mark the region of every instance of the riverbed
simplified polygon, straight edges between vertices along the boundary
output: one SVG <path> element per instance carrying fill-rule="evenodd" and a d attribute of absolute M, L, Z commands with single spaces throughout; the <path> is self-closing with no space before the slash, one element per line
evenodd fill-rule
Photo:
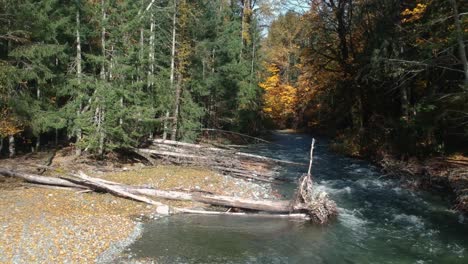
<path fill-rule="evenodd" d="M 325 226 L 319 226 L 299 221 L 243 217 L 209 216 L 175 216 L 163 218 L 145 223 L 142 236 L 126 249 L 122 261 L 140 261 L 163 263 L 468 263 L 468 219 L 451 209 L 448 197 L 402 188 L 399 182 L 382 174 L 378 168 L 365 161 L 350 158 L 330 152 L 327 139 L 317 138 L 317 142 L 314 154 L 313 174 L 317 188 L 326 191 L 336 202 L 339 208 L 339 216 L 335 221 Z M 262 144 L 249 147 L 248 152 L 299 162 L 308 162 L 311 136 L 297 133 L 276 132 L 273 136 L 273 144 Z M 281 170 L 281 177 L 296 178 L 307 168 L 285 167 Z M 294 184 L 275 186 L 288 199 L 295 188 Z"/>

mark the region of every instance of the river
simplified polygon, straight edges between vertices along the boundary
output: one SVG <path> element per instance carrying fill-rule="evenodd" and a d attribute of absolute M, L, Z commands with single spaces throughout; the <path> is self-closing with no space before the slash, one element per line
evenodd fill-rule
<path fill-rule="evenodd" d="M 397 181 L 382 175 L 378 168 L 367 162 L 350 158 L 333 153 L 329 150 L 327 139 L 318 138 L 314 154 L 313 174 L 318 188 L 328 192 L 339 208 L 339 217 L 327 226 L 319 226 L 299 221 L 243 217 L 209 216 L 175 216 L 152 221 L 145 224 L 142 237 L 126 250 L 132 260 L 154 260 L 158 263 L 335 263 L 468 263 L 468 220 L 458 213 L 450 209 L 449 201 L 439 196 L 420 191 L 413 191 L 402 188 Z M 311 135 L 278 132 L 273 135 L 274 144 L 252 145 L 251 152 L 277 158 L 300 162 L 308 162 Z M 299 168 L 288 167 L 282 171 L 282 177 L 297 178 L 303 171 Z M 295 186 L 289 184 L 278 189 L 286 196 L 290 196 Z"/>

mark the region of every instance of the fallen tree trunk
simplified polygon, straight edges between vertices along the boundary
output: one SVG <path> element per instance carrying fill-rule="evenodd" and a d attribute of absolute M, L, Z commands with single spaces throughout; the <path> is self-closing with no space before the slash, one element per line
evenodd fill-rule
<path fill-rule="evenodd" d="M 58 186 L 65 187 L 69 187 L 81 189 L 88 189 L 87 187 L 77 184 L 74 183 L 67 180 L 61 179 L 60 178 L 48 177 L 37 175 L 31 174 L 15 171 L 3 169 L 0 168 L 0 175 L 3 175 L 8 177 L 12 177 L 19 178 L 31 183 Z"/>
<path fill-rule="evenodd" d="M 162 203 L 157 202 L 145 197 L 138 195 L 133 194 L 125 190 L 117 185 L 112 185 L 101 182 L 84 174 L 81 172 L 77 175 L 73 175 L 79 179 L 61 178 L 76 183 L 89 187 L 92 189 L 105 191 L 114 195 L 119 196 L 137 201 L 143 202 L 148 204 L 161 206 Z"/>
<path fill-rule="evenodd" d="M 125 185 L 97 178 L 93 178 L 81 174 L 80 178 L 83 178 L 89 181 L 106 185 L 107 186 L 119 186 L 120 189 L 129 193 L 133 193 L 171 200 L 176 200 L 193 201 L 213 205 L 253 210 L 269 212 L 278 212 L 282 213 L 289 212 L 291 208 L 291 204 L 290 201 L 278 200 L 280 201 L 272 200 L 255 200 L 229 196 L 217 195 L 209 194 L 191 193 L 176 191 L 166 191 L 149 188 L 143 188 Z"/>
<path fill-rule="evenodd" d="M 273 216 L 282 217 L 292 217 L 304 215 L 316 222 L 323 224 L 332 216 L 336 213 L 336 205 L 329 199 L 325 193 L 320 193 L 314 196 L 310 193 L 312 181 L 309 179 L 301 178 L 297 197 L 294 201 L 280 200 L 256 200 L 220 195 L 182 192 L 176 191 L 166 191 L 154 189 L 127 185 L 88 176 L 83 173 L 70 175 L 74 178 L 63 177 L 58 178 L 35 175 L 0 169 L 0 175 L 11 177 L 16 177 L 32 183 L 73 188 L 83 191 L 93 190 L 107 192 L 117 196 L 153 205 L 155 205 L 157 213 L 164 214 L 170 214 L 171 211 L 185 213 L 228 215 L 242 215 L 238 214 L 225 212 L 217 212 L 179 208 L 171 208 L 146 196 L 172 200 L 192 201 L 212 205 L 269 213 Z"/>
<path fill-rule="evenodd" d="M 267 143 L 271 143 L 271 142 L 261 138 L 251 136 L 246 134 L 230 131 L 220 129 L 208 128 L 202 128 L 201 131 L 215 132 L 224 133 L 240 136 L 240 137 L 253 139 L 259 142 Z"/>
<path fill-rule="evenodd" d="M 183 158 L 200 159 L 204 160 L 208 158 L 197 155 L 187 154 L 174 152 L 166 151 L 161 151 L 149 149 L 137 149 L 137 152 L 153 154 L 163 156 L 167 156 L 179 158 Z"/>
<path fill-rule="evenodd" d="M 182 164 L 199 165 L 211 168 L 220 172 L 226 175 L 248 180 L 253 180 L 263 182 L 274 183 L 287 182 L 288 180 L 274 177 L 276 168 L 275 165 L 284 165 L 305 166 L 308 164 L 277 159 L 249 153 L 241 152 L 234 150 L 177 141 L 160 139 L 151 140 L 152 144 L 146 148 L 135 149 L 135 152 L 145 157 L 152 163 L 151 159 L 162 158 L 166 161 L 177 164 Z"/>
<path fill-rule="evenodd" d="M 197 144 L 188 143 L 184 142 L 160 139 L 156 139 L 152 141 L 157 145 L 169 145 L 179 147 L 192 148 L 228 155 L 232 155 L 250 159 L 254 159 L 262 161 L 271 162 L 281 164 L 294 165 L 301 166 L 305 166 L 308 164 L 276 159 L 258 155 L 248 153 L 240 152 L 235 152 L 228 150 L 214 147 L 210 147 Z"/>
<path fill-rule="evenodd" d="M 213 205 L 269 212 L 289 212 L 289 201 L 253 200 L 227 196 L 204 194 L 197 194 L 175 191 L 168 191 L 125 185 L 97 178 L 92 178 L 82 173 L 71 175 L 75 178 L 70 178 L 66 177 L 58 178 L 35 175 L 28 175 L 28 177 L 24 177 L 24 173 L 15 172 L 1 169 L 0 174 L 5 176 L 21 178 L 29 182 L 48 185 L 71 187 L 81 189 L 90 189 L 108 192 L 115 195 L 154 205 L 163 205 L 140 195 L 142 195 L 171 200 L 193 201 Z"/>
<path fill-rule="evenodd" d="M 297 213 L 285 214 L 269 214 L 255 213 L 235 212 L 231 212 L 227 211 L 227 212 L 212 211 L 202 210 L 198 210 L 182 208 L 176 208 L 175 211 L 181 213 L 190 214 L 211 215 L 215 215 L 238 216 L 260 217 L 269 218 L 289 218 L 293 219 L 310 220 L 310 217 L 306 214 Z"/>

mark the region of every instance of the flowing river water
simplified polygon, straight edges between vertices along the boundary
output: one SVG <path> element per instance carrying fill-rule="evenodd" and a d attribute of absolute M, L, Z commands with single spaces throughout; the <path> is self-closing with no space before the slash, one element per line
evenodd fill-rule
<path fill-rule="evenodd" d="M 318 138 L 314 154 L 313 173 L 317 188 L 324 190 L 335 200 L 339 208 L 338 219 L 326 226 L 320 226 L 293 220 L 216 216 L 175 216 L 151 221 L 145 224 L 142 237 L 126 250 L 132 260 L 154 260 L 158 263 L 344 263 L 468 263 L 468 219 L 450 209 L 449 200 L 424 192 L 408 190 L 400 187 L 397 181 L 386 177 L 375 167 L 367 162 L 346 157 L 332 153 L 328 148 L 328 140 Z M 276 132 L 273 138 L 274 144 L 255 145 L 251 147 L 250 152 L 293 161 L 308 162 L 311 137 L 310 135 Z M 287 167 L 282 170 L 282 177 L 298 178 L 306 168 Z M 278 186 L 280 192 L 290 197 L 295 185 Z"/>

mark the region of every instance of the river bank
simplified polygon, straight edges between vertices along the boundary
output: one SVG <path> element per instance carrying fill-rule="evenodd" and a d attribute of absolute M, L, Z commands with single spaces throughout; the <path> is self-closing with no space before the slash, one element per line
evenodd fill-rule
<path fill-rule="evenodd" d="M 143 219 L 154 218 L 155 214 L 151 206 L 105 194 L 80 192 L 61 189 L 42 188 L 13 179 L 0 177 L 0 227 L 2 231 L 0 237 L 0 263 L 23 262 L 29 263 L 34 262 L 49 263 L 78 262 L 82 263 L 95 262 L 109 262 L 126 246 L 139 236 Z M 84 158 L 76 159 L 68 153 L 66 148 L 56 153 L 51 165 L 55 169 L 45 171 L 44 175 L 55 176 L 72 171 L 81 170 L 90 175 L 104 179 L 128 184 L 154 187 L 163 190 L 188 189 L 252 199 L 273 197 L 270 184 L 258 184 L 225 176 L 203 168 L 166 165 L 147 166 L 137 161 L 117 162 L 110 160 L 97 162 L 93 160 Z M 15 168 L 25 172 L 38 173 L 38 169 L 33 164 L 44 164 L 52 153 L 43 152 L 11 159 L 0 160 L 0 168 Z M 163 201 L 170 206 L 203 207 L 204 205 L 191 202 Z"/>
<path fill-rule="evenodd" d="M 432 158 L 421 161 L 414 159 L 406 161 L 399 160 L 390 156 L 384 156 L 375 162 L 382 168 L 384 172 L 393 177 L 397 177 L 402 181 L 404 186 L 411 188 L 431 190 L 442 193 L 454 196 L 454 209 L 467 213 L 468 211 L 468 158 L 461 156 L 456 156 L 449 158 L 437 157 L 439 158 Z"/>
<path fill-rule="evenodd" d="M 380 167 L 386 176 L 395 178 L 400 181 L 402 186 L 413 190 L 417 189 L 426 190 L 448 197 L 452 197 L 453 208 L 461 212 L 468 213 L 468 156 L 461 154 L 455 154 L 448 156 L 439 156 L 422 158 L 408 157 L 404 159 L 398 158 L 396 154 L 391 154 L 376 143 L 371 147 L 362 145 L 351 135 L 346 136 L 342 135 L 333 138 L 330 133 L 319 131 L 319 134 L 332 138 L 331 149 L 337 153 L 345 155 L 350 157 L 369 161 Z M 368 140 L 363 141 L 368 143 Z"/>

